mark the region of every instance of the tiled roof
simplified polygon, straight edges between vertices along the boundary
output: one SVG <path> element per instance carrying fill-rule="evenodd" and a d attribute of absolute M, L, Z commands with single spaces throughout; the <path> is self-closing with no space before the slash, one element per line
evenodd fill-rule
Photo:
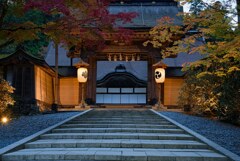
<path fill-rule="evenodd" d="M 43 58 L 42 57 L 38 57 L 32 54 L 27 53 L 26 51 L 20 48 L 21 49 L 17 49 L 14 53 L 8 54 L 4 54 L 1 56 L 0 57 L 0 61 L 4 62 L 8 61 L 12 59 L 14 59 L 18 57 L 24 57 L 35 62 L 41 63 L 40 64 L 45 62 Z"/>
<path fill-rule="evenodd" d="M 163 63 L 164 63 L 169 67 L 181 67 L 186 63 L 188 63 L 196 61 L 204 58 L 204 56 L 198 53 L 190 54 L 185 53 L 181 53 L 175 58 L 167 58 L 163 59 Z"/>
<path fill-rule="evenodd" d="M 174 0 L 116 0 L 111 3 L 120 3 L 122 1 L 125 3 L 123 4 L 128 3 L 150 3 L 154 4 L 152 2 L 154 1 L 155 3 L 160 2 L 176 2 Z"/>
<path fill-rule="evenodd" d="M 10 55 L 12 54 L 0 54 L 0 59 L 2 59 L 9 56 Z"/>
<path fill-rule="evenodd" d="M 181 10 L 182 12 L 182 8 L 177 6 L 171 6 L 151 5 L 143 5 L 139 4 L 141 5 L 126 5 L 110 6 L 109 9 L 110 13 L 129 12 L 135 12 L 139 15 L 134 19 L 133 18 L 133 23 L 121 24 L 117 24 L 124 27 L 137 28 L 148 28 L 153 27 L 157 24 L 157 20 L 161 18 L 161 17 L 168 16 L 172 18 L 174 18 L 175 24 L 182 24 L 182 22 L 181 18 L 176 16 Z"/>
<path fill-rule="evenodd" d="M 27 60 L 29 62 L 33 63 L 35 65 L 41 66 L 48 70 L 51 73 L 49 74 L 53 74 L 54 72 L 54 70 L 46 63 L 44 59 L 34 56 L 30 54 L 29 54 L 22 49 L 19 49 L 14 52 L 15 53 L 10 54 L 5 57 L 0 59 L 0 65 L 6 65 L 10 63 L 14 60 L 15 63 L 15 60 L 21 61 L 23 60 Z"/>
<path fill-rule="evenodd" d="M 98 65 L 97 72 L 97 80 L 100 80 L 109 73 L 115 72 L 115 68 L 120 64 L 124 66 L 126 70 L 126 72 L 130 73 L 136 76 L 138 79 L 147 81 L 147 62 L 145 61 L 134 61 L 136 62 L 128 61 L 129 62 L 121 61 L 116 61 L 118 62 L 110 61 L 98 61 L 97 64 Z"/>

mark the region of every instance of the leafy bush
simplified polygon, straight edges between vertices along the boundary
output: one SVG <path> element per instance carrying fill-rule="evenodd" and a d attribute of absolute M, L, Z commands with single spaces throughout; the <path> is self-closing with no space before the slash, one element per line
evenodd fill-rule
<path fill-rule="evenodd" d="M 197 76 L 199 72 L 195 70 L 196 71 L 188 71 L 184 84 L 181 89 L 178 101 L 179 106 L 184 108 L 185 104 L 189 106 L 192 113 L 199 115 L 215 116 L 216 114 L 216 110 L 218 106 L 218 101 L 214 92 L 214 89 L 218 86 L 219 82 L 220 81 L 213 77 L 215 76 L 206 75 L 202 77 L 197 77 Z"/>
<path fill-rule="evenodd" d="M 199 77 L 199 72 L 195 70 L 190 70 L 187 74 L 184 84 L 181 89 L 178 101 L 179 106 L 183 108 L 187 104 L 193 114 L 200 115 L 209 116 L 209 117 L 213 116 L 217 116 L 221 120 L 227 121 L 233 123 L 240 123 L 240 83 L 239 84 L 240 76 L 240 72 L 238 71 L 231 73 L 224 77 L 219 77 L 215 75 L 207 74 L 203 75 Z"/>
<path fill-rule="evenodd" d="M 240 82 L 239 84 L 240 76 L 240 72 L 236 72 L 231 75 L 227 77 L 223 83 L 217 90 L 219 93 L 219 102 L 218 115 L 219 119 L 230 122 L 240 124 Z"/>
<path fill-rule="evenodd" d="M 14 92 L 14 88 L 6 81 L 4 79 L 0 79 L 0 113 L 4 113 L 7 109 L 8 105 L 13 105 L 15 101 L 13 100 L 12 93 Z"/>

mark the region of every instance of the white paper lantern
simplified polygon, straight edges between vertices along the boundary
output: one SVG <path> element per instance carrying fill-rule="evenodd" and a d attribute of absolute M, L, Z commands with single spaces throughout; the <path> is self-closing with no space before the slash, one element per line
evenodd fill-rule
<path fill-rule="evenodd" d="M 163 68 L 159 68 L 155 69 L 155 79 L 156 83 L 163 83 L 165 80 L 165 69 Z"/>
<path fill-rule="evenodd" d="M 78 68 L 77 72 L 78 78 L 78 82 L 83 83 L 87 82 L 88 72 L 87 68 L 83 67 L 79 67 L 81 68 Z"/>

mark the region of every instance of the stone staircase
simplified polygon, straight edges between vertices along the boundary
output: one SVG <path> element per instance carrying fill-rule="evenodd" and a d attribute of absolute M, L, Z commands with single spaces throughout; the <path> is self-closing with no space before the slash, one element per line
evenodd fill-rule
<path fill-rule="evenodd" d="M 40 139 L 26 144 L 24 149 L 3 155 L 2 160 L 5 161 L 54 161 L 96 161 L 115 161 L 119 160 L 124 161 L 227 161 L 229 159 L 221 154 L 216 152 L 209 147 L 208 146 L 168 121 L 148 110 L 128 110 L 95 110 L 91 111 L 86 114 L 72 120 L 53 130 L 49 133 L 40 136 Z"/>

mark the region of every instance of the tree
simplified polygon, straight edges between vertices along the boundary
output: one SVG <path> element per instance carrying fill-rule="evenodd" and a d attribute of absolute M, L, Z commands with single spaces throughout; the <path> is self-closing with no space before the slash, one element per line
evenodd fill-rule
<path fill-rule="evenodd" d="M 217 107 L 216 113 L 220 119 L 226 119 L 230 120 L 229 118 L 233 113 L 237 113 L 233 120 L 236 122 L 240 115 L 240 108 L 238 105 L 230 102 L 236 102 L 240 95 L 239 91 L 240 91 L 239 87 L 236 83 L 240 71 L 240 32 L 237 26 L 233 24 L 234 20 L 233 16 L 237 14 L 233 11 L 228 9 L 229 7 L 218 2 L 211 4 L 204 3 L 202 0 L 192 0 L 190 2 L 194 5 L 192 9 L 197 8 L 197 12 L 184 13 L 180 14 L 183 18 L 183 25 L 181 26 L 175 25 L 171 19 L 167 17 L 161 19 L 158 25 L 151 29 L 150 34 L 152 36 L 151 40 L 144 43 L 144 45 L 152 44 L 154 47 L 161 48 L 161 53 L 163 57 L 166 57 L 184 52 L 191 54 L 198 52 L 204 55 L 204 59 L 185 65 L 185 70 L 191 73 L 191 81 L 186 82 L 189 86 L 195 84 L 192 82 L 197 82 L 202 85 L 197 87 L 199 92 L 197 94 L 194 87 L 191 92 L 196 93 L 196 100 L 204 100 L 199 104 L 203 107 L 205 102 L 207 102 L 205 109 L 214 109 Z M 236 96 L 232 97 L 232 100 L 226 101 L 226 92 L 231 88 Z M 185 3 L 190 1 L 188 0 L 179 0 Z M 198 7 L 201 2 L 202 7 Z M 210 103 L 213 99 L 215 103 Z M 186 79 L 188 80 L 188 75 Z"/>
<path fill-rule="evenodd" d="M 108 7 L 111 1 L 112 0 L 82 0 L 80 1 L 76 0 L 72 1 L 68 0 L 29 0 L 26 3 L 25 0 L 0 0 L 0 49 L 15 43 L 19 44 L 31 40 L 37 40 L 42 37 L 39 33 L 43 34 L 51 39 L 65 44 L 70 47 L 79 43 L 79 37 L 87 41 L 83 41 L 88 45 L 93 44 L 92 41 L 102 37 L 102 34 L 107 31 L 112 30 L 117 20 L 123 23 L 131 22 L 129 21 L 137 15 L 134 13 L 127 13 L 109 14 Z"/>
<path fill-rule="evenodd" d="M 129 39 L 129 36 L 125 36 L 130 32 L 117 26 L 116 23 L 121 24 L 131 22 L 132 18 L 136 17 L 137 13 L 124 13 L 112 14 L 108 11 L 108 7 L 112 0 L 43 0 L 1 0 L 0 15 L 0 49 L 20 44 L 25 46 L 26 49 L 35 52 L 49 40 L 54 41 L 56 50 L 55 57 L 58 58 L 58 44 L 62 44 L 69 49 L 78 49 L 82 47 L 94 49 L 93 48 L 103 47 L 104 41 L 104 34 L 107 32 L 113 32 L 118 33 L 118 38 Z M 55 92 L 56 94 L 55 103 L 59 105 L 58 65 L 58 59 L 56 59 L 55 70 L 56 73 L 55 78 Z M 34 48 L 30 45 L 37 43 Z"/>
<path fill-rule="evenodd" d="M 111 1 L 109 0 L 86 0 L 82 1 L 74 0 L 61 0 L 56 2 L 56 0 L 50 0 L 46 2 L 45 0 L 40 0 L 36 1 L 30 0 L 25 7 L 27 10 L 34 8 L 43 12 L 49 14 L 53 17 L 53 21 L 48 22 L 47 27 L 44 31 L 50 38 L 52 40 L 55 42 L 55 59 L 56 57 L 55 66 L 55 91 L 56 94 L 55 99 L 55 104 L 59 104 L 59 97 L 58 68 L 58 45 L 59 43 L 63 44 L 69 48 L 76 50 L 76 49 L 80 49 L 84 46 L 86 48 L 97 48 L 102 46 L 104 41 L 103 36 L 105 32 L 113 32 L 116 28 L 116 21 L 120 21 L 123 23 L 131 22 L 129 21 L 137 15 L 134 13 L 123 13 L 113 14 L 109 13 L 108 8 Z M 119 28 L 120 34 L 124 35 L 125 31 Z M 74 51 L 79 53 L 79 51 Z"/>

